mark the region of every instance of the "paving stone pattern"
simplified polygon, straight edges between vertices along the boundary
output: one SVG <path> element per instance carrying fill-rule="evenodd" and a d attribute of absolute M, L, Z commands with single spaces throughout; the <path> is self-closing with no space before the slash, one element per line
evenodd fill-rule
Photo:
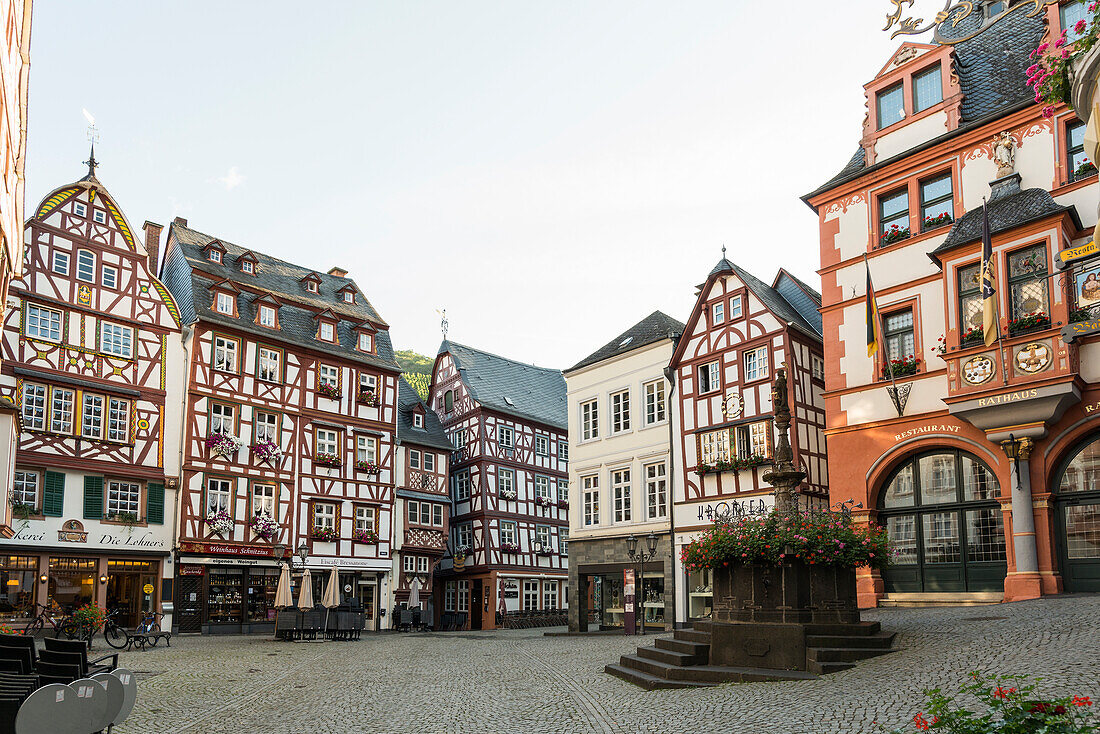
<path fill-rule="evenodd" d="M 366 634 L 360 642 L 285 643 L 254 636 L 175 638 L 172 648 L 122 654 L 121 662 L 140 674 L 139 703 L 118 734 L 363 732 L 569 732 L 626 733 L 736 732 L 740 733 L 873 732 L 875 720 L 891 726 L 904 725 L 922 705 L 922 689 L 938 686 L 953 690 L 971 669 L 1043 676 L 1049 692 L 1089 695 L 1100 701 L 1100 596 L 1065 596 L 996 606 L 873 610 L 863 615 L 898 633 L 899 652 L 862 662 L 856 668 L 807 682 L 747 683 L 699 689 L 644 691 L 601 672 L 604 665 L 635 649 L 641 638 L 620 636 L 544 637 L 541 630 L 503 630 L 482 633 Z"/>

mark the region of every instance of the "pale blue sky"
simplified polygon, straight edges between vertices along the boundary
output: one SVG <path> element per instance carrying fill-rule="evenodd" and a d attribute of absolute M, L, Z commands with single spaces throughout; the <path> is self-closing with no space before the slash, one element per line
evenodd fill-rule
<path fill-rule="evenodd" d="M 200 231 L 320 270 L 346 267 L 390 325 L 394 345 L 434 355 L 440 339 L 436 309 L 446 307 L 453 339 L 539 365 L 566 368 L 657 308 L 685 321 L 694 302 L 694 291 L 728 245 L 730 258 L 767 282 L 781 265 L 817 285 L 818 219 L 798 198 L 837 172 L 856 148 L 865 111 L 862 88 L 899 43 L 880 31 L 888 2 L 767 4 L 759 1 L 473 2 L 68 2 L 41 0 L 34 5 L 27 174 L 28 209 L 55 187 L 83 176 L 87 145 L 82 107 L 94 114 L 101 132 L 98 173 L 136 228 L 147 218 L 166 225 L 178 214 Z"/>

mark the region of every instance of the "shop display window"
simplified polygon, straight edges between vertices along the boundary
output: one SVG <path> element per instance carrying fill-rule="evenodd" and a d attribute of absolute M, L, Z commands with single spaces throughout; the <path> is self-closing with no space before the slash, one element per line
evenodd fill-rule
<path fill-rule="evenodd" d="M 711 569 L 706 569 L 689 573 L 687 586 L 689 603 L 688 608 L 688 614 L 690 619 L 702 619 L 711 617 L 713 593 L 713 574 Z"/>
<path fill-rule="evenodd" d="M 208 576 L 209 584 L 207 599 L 208 611 L 208 619 L 211 624 L 224 624 L 241 623 L 243 615 L 242 603 L 243 569 L 237 568 L 224 568 L 210 567 Z"/>
<path fill-rule="evenodd" d="M 38 560 L 37 556 L 16 556 L 0 556 L 0 622 L 8 622 L 14 619 L 25 619 L 33 617 Z"/>
<path fill-rule="evenodd" d="M 247 592 L 247 621 L 253 623 L 274 622 L 276 614 L 274 604 L 280 570 L 276 568 L 254 568 L 249 570 Z"/>
<path fill-rule="evenodd" d="M 49 563 L 48 588 L 48 606 L 67 613 L 92 602 L 95 597 L 95 587 L 97 576 L 97 559 L 61 557 L 51 557 Z"/>
<path fill-rule="evenodd" d="M 664 580 L 663 573 L 659 571 L 643 572 L 642 585 L 641 605 L 644 610 L 644 622 L 646 626 L 664 627 L 665 621 Z"/>

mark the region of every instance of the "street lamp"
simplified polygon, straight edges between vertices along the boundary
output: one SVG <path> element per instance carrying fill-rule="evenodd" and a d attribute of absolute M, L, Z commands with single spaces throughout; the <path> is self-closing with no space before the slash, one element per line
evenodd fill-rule
<path fill-rule="evenodd" d="M 626 540 L 628 556 L 635 568 L 635 585 L 636 590 L 635 597 L 635 606 L 636 610 L 635 625 L 637 630 L 639 615 L 641 618 L 641 634 L 645 636 L 644 615 L 644 601 L 639 602 L 642 597 L 640 592 L 643 587 L 641 573 L 641 565 L 650 560 L 656 555 L 659 539 L 657 535 L 651 532 L 645 538 L 645 548 L 638 549 L 639 541 L 632 533 Z"/>
<path fill-rule="evenodd" d="M 1010 434 L 1008 440 L 1002 441 L 1001 446 L 1005 454 L 1013 463 L 1017 483 L 1019 483 L 1019 464 L 1020 452 L 1023 440 L 1015 439 L 1014 434 Z"/>

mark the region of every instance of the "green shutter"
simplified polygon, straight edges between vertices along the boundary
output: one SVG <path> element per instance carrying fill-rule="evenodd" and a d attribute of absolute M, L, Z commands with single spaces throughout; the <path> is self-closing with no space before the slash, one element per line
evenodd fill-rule
<path fill-rule="evenodd" d="M 98 476 L 85 476 L 84 481 L 84 511 L 83 515 L 85 519 L 102 519 L 104 498 L 103 495 L 103 478 Z"/>
<path fill-rule="evenodd" d="M 63 516 L 64 494 L 64 486 L 65 474 L 58 472 L 45 471 L 42 514 L 46 517 L 59 517 Z"/>
<path fill-rule="evenodd" d="M 150 482 L 147 486 L 147 506 L 146 519 L 148 523 L 155 524 L 164 524 L 164 504 L 165 496 L 163 483 L 158 483 Z"/>

